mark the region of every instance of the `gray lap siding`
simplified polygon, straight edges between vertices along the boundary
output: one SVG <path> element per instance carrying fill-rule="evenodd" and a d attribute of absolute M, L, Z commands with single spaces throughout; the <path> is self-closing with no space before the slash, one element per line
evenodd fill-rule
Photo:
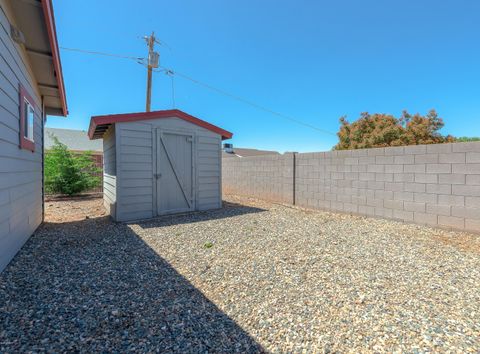
<path fill-rule="evenodd" d="M 42 221 L 43 200 L 42 185 L 43 123 L 43 116 L 41 99 L 36 88 L 36 83 L 29 71 L 28 62 L 22 54 L 22 49 L 10 39 L 10 24 L 4 4 L 0 0 L 0 147 L 0 271 L 4 268 Z M 33 152 L 19 148 L 20 138 L 20 118 L 19 109 L 20 105 L 19 88 L 21 84 L 33 99 L 35 107 L 34 132 L 35 151 Z"/>

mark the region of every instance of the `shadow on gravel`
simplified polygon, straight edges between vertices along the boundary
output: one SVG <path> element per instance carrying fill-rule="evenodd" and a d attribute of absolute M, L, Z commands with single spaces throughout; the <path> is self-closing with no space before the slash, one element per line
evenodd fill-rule
<path fill-rule="evenodd" d="M 142 221 L 135 221 L 134 223 L 145 229 L 181 224 L 185 224 L 205 221 L 222 219 L 247 214 L 265 212 L 266 210 L 261 208 L 253 207 L 241 204 L 224 201 L 221 209 L 217 209 L 206 211 L 185 213 L 173 215 L 168 215 Z"/>
<path fill-rule="evenodd" d="M 0 276 L 0 352 L 57 352 L 70 351 L 93 352 L 105 351 L 124 352 L 136 351 L 171 352 L 262 352 L 260 345 L 137 236 L 127 225 L 111 222 L 108 217 L 58 224 L 44 224 L 29 241 Z"/>

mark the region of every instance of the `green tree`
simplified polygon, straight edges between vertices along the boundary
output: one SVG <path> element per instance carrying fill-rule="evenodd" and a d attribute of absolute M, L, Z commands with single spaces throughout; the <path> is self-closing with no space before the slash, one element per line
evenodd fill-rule
<path fill-rule="evenodd" d="M 444 126 L 443 119 L 438 116 L 434 109 L 424 116 L 419 114 L 411 115 L 405 110 L 398 119 L 392 115 L 375 113 L 376 114 L 362 113 L 359 119 L 352 123 L 348 122 L 345 116 L 340 118 L 340 129 L 337 134 L 339 138 L 339 142 L 334 148 L 335 150 L 356 149 L 395 146 L 442 143 L 456 141 L 452 136 L 443 136 L 438 131 Z"/>
<path fill-rule="evenodd" d="M 480 137 L 457 137 L 456 140 L 458 142 L 471 142 L 480 141 Z"/>
<path fill-rule="evenodd" d="M 73 154 L 68 150 L 66 145 L 62 144 L 56 137 L 53 137 L 54 143 L 53 147 L 45 153 L 45 188 L 48 193 L 56 193 L 70 195 L 78 194 L 95 187 L 100 184 L 100 178 L 93 175 L 102 171 L 96 167 L 92 157 L 92 153 L 89 151 L 79 154 Z"/>

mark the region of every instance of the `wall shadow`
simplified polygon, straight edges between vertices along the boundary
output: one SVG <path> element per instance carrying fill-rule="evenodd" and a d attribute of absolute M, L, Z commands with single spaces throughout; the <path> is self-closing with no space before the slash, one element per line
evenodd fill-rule
<path fill-rule="evenodd" d="M 137 224 L 144 229 L 161 227 L 162 226 L 168 226 L 180 224 L 185 224 L 198 222 L 228 218 L 248 214 L 265 212 L 265 209 L 245 205 L 231 202 L 223 201 L 222 208 L 213 210 L 176 214 L 162 216 L 151 219 L 142 220 L 131 222 Z"/>
<path fill-rule="evenodd" d="M 0 276 L 0 311 L 0 336 L 0 352 L 44 351 L 53 352 L 73 351 L 92 352 L 202 352 L 263 352 L 261 346 L 240 327 L 154 251 L 125 224 L 112 222 L 109 216 L 59 224 L 47 223 L 41 226 Z"/>

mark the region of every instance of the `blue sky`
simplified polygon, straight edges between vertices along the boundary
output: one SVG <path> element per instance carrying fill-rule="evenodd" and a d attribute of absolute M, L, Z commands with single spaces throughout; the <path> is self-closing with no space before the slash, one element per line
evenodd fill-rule
<path fill-rule="evenodd" d="M 62 1 L 54 0 L 59 46 L 107 52 L 138 57 L 146 57 L 147 49 L 141 37 L 152 31 L 171 48 L 158 46 L 162 65 L 224 90 L 333 133 L 337 132 L 339 116 L 345 115 L 353 121 L 364 111 L 390 113 L 398 116 L 403 109 L 423 113 L 434 107 L 446 123 L 443 134 L 480 136 L 480 2 L 472 0 L 337 1 L 303 0 L 281 1 L 265 0 L 259 1 L 191 0 L 161 1 L 155 0 L 133 1 L 103 0 Z M 137 112 L 145 109 L 146 69 L 133 61 L 94 56 L 61 50 L 61 55 L 70 115 L 66 118 L 48 117 L 47 127 L 87 129 L 91 115 Z M 336 137 L 301 126 L 200 87 L 177 76 L 174 80 L 176 107 L 235 133 L 232 143 L 236 146 L 299 152 L 328 150 L 337 142 Z M 154 73 L 152 109 L 172 109 L 171 79 L 162 73 Z"/>

